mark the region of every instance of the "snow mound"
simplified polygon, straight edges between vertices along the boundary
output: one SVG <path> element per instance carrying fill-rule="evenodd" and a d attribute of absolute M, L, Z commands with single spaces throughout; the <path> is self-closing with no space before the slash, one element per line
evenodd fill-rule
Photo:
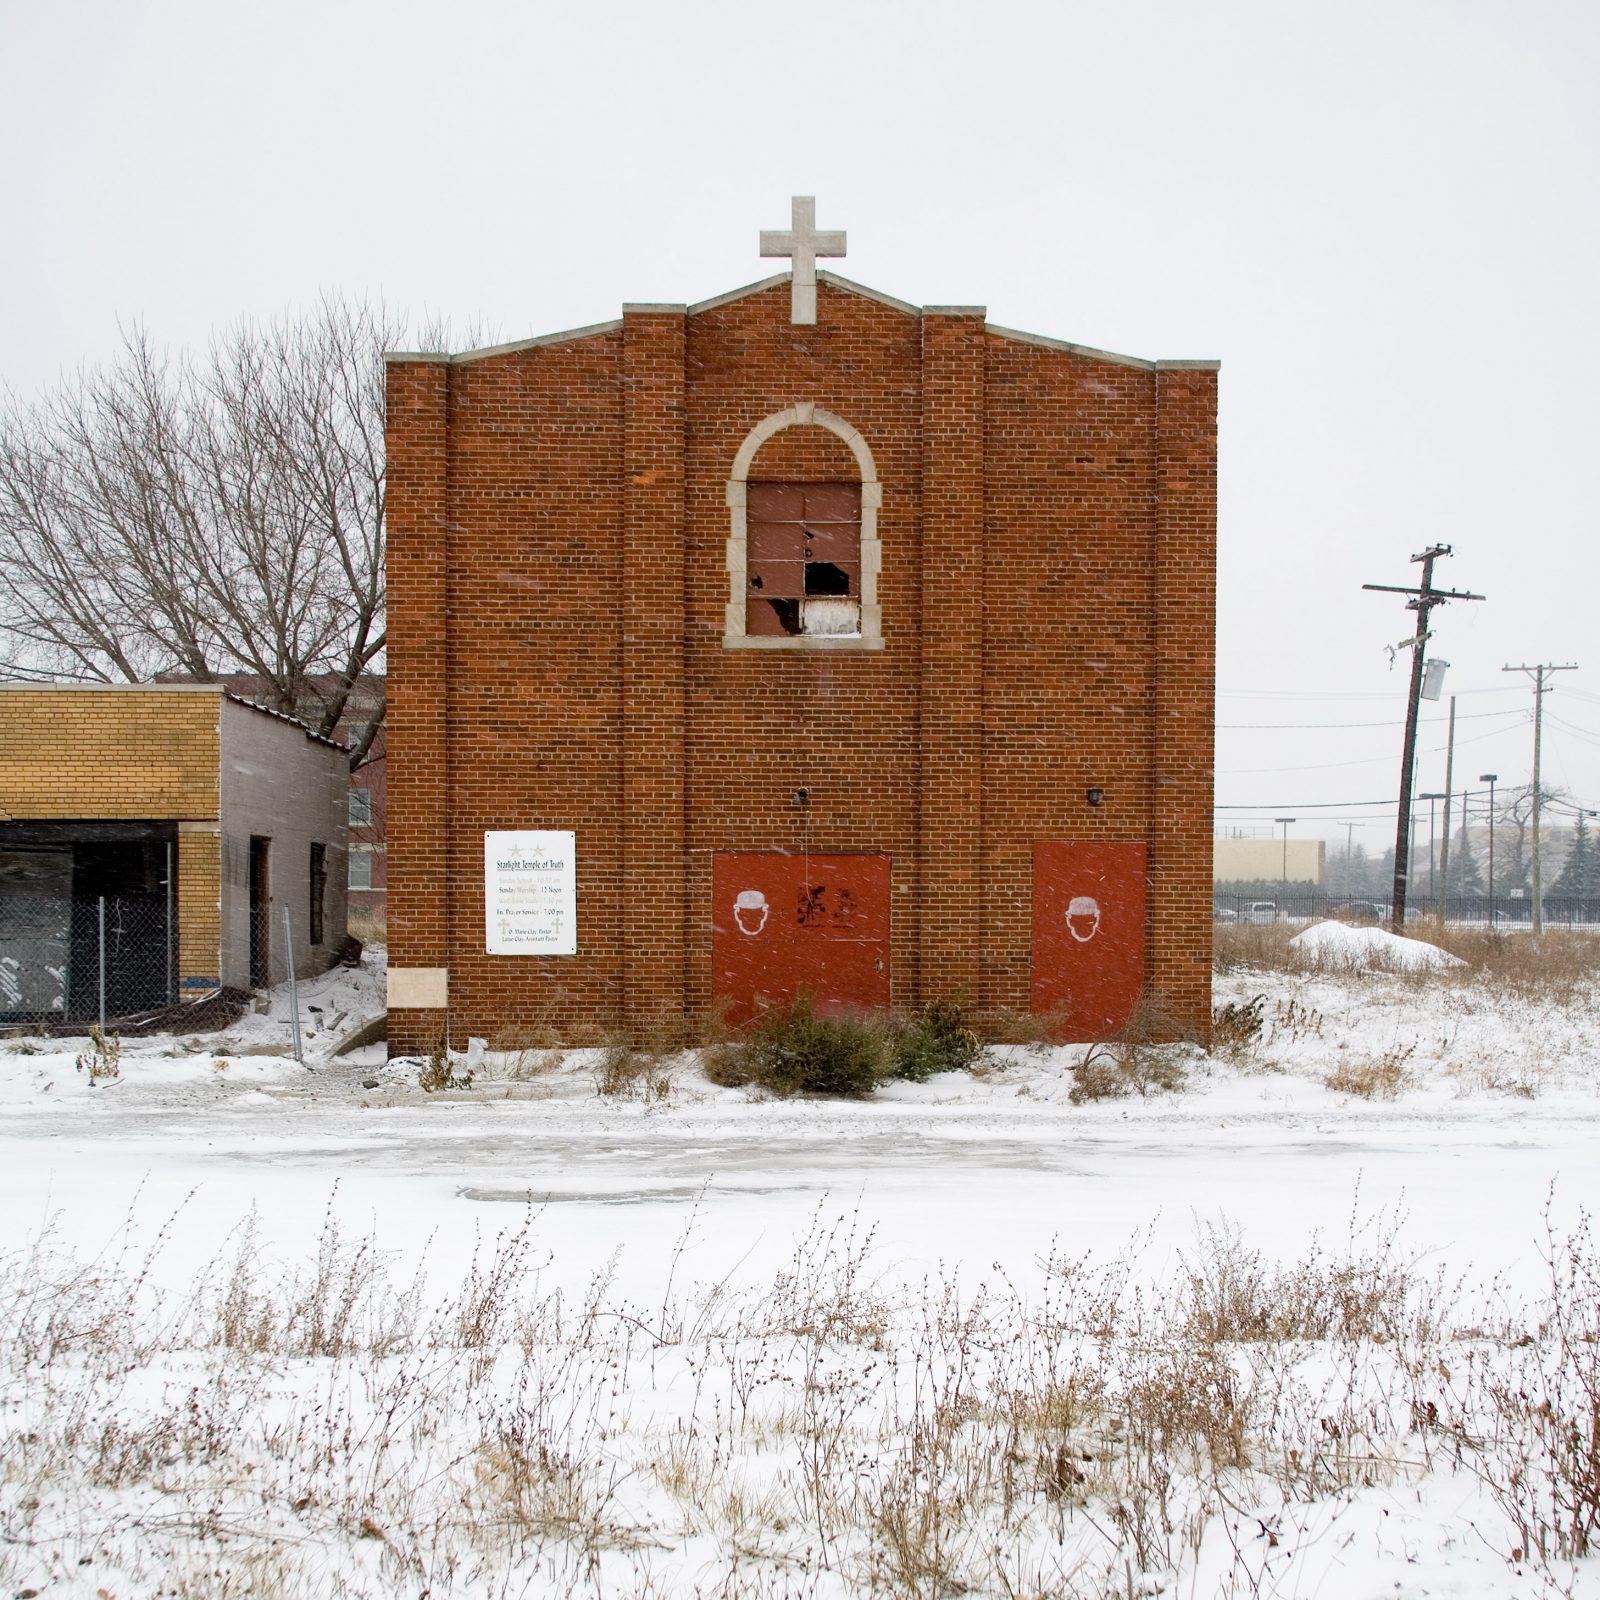
<path fill-rule="evenodd" d="M 1445 969 L 1465 965 L 1461 959 L 1435 946 L 1422 941 L 1403 937 L 1377 927 L 1356 927 L 1334 921 L 1323 921 L 1307 928 L 1290 941 L 1292 946 L 1319 964 L 1334 966 L 1372 965 L 1389 969 L 1413 971 Z"/>

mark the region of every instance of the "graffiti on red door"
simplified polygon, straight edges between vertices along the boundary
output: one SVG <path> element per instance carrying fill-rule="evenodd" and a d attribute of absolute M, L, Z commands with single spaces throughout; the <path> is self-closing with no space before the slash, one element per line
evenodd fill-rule
<path fill-rule="evenodd" d="M 1127 1020 L 1144 990 L 1147 847 L 1138 843 L 1039 842 L 1034 846 L 1032 969 L 1032 1005 L 1036 1015 L 1060 1014 L 1064 1019 L 1059 1038 L 1087 1043 L 1113 1036 Z"/>
<path fill-rule="evenodd" d="M 890 859 L 879 855 L 718 852 L 713 860 L 713 993 L 728 1000 L 730 1020 L 744 1021 L 763 1004 L 785 1005 L 804 992 L 810 996 L 819 1014 L 883 1007 L 889 1004 L 889 919 Z"/>

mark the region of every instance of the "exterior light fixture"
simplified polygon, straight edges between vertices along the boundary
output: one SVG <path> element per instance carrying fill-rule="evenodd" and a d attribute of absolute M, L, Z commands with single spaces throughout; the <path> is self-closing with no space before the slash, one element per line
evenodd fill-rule
<path fill-rule="evenodd" d="M 1088 804 L 1092 807 L 1099 807 L 1104 799 L 1104 790 L 1099 786 L 1090 786 L 1085 793 Z"/>

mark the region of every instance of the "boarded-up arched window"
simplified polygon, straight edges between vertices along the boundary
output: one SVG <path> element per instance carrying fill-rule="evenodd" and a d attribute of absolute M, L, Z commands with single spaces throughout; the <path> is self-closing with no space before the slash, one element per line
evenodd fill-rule
<path fill-rule="evenodd" d="M 727 560 L 730 583 L 724 639 L 725 646 L 760 648 L 882 648 L 878 578 L 881 564 L 876 519 L 882 496 L 870 450 L 857 431 L 831 414 L 804 403 L 766 418 L 750 432 L 737 454 L 727 490 L 730 519 Z"/>

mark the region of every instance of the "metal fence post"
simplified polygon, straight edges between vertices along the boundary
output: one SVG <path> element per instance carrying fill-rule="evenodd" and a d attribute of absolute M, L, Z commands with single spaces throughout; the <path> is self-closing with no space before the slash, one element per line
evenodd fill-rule
<path fill-rule="evenodd" d="M 103 1040 L 106 1032 L 106 900 L 102 895 L 98 901 L 98 1001 L 99 1029 Z"/>
<path fill-rule="evenodd" d="M 177 999 L 174 984 L 174 931 L 173 922 L 174 890 L 173 875 L 174 863 L 172 841 L 166 843 L 166 916 L 165 931 L 166 985 L 165 1002 L 170 1005 Z"/>
<path fill-rule="evenodd" d="M 282 909 L 284 930 L 284 945 L 290 993 L 292 1037 L 295 1061 L 304 1067 L 299 1019 L 295 965 L 292 938 L 291 915 L 288 907 L 284 905 Z"/>

